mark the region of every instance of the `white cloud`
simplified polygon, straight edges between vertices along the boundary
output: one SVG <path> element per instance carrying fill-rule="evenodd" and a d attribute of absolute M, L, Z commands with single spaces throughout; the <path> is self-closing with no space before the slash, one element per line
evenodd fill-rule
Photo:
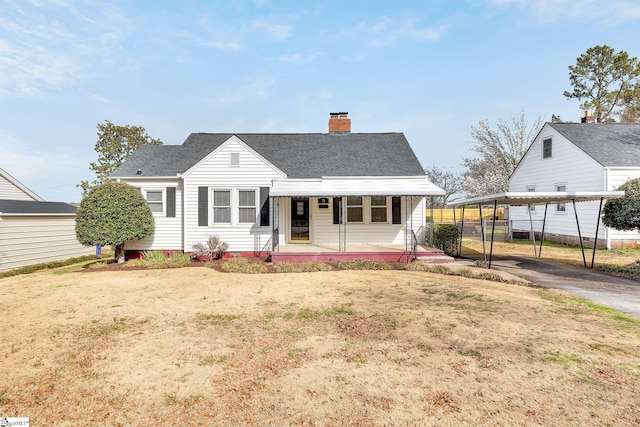
<path fill-rule="evenodd" d="M 560 21 L 588 19 L 600 19 L 611 25 L 621 22 L 640 20 L 640 5 L 637 1 L 623 0 L 612 0 L 605 2 L 598 0 L 584 0 L 580 1 L 568 0 L 489 0 L 489 4 L 501 7 L 517 7 L 521 9 L 525 9 L 531 22 L 538 24 L 548 24 Z"/>
<path fill-rule="evenodd" d="M 126 22 L 110 6 L 97 3 L 86 4 L 82 2 L 83 11 L 72 1 L 56 1 L 32 0 L 28 3 L 7 3 L 0 18 L 0 96 L 32 96 L 54 89 L 76 85 L 87 75 L 90 69 L 101 62 L 119 62 L 113 54 L 119 49 L 127 27 Z"/>
<path fill-rule="evenodd" d="M 300 63 L 306 63 L 311 62 L 317 59 L 323 55 L 320 51 L 315 51 L 305 54 L 298 53 L 288 54 L 284 54 L 276 57 L 276 59 L 283 62 Z"/>
<path fill-rule="evenodd" d="M 270 40 L 281 41 L 290 38 L 294 30 L 294 26 L 293 22 L 285 22 L 288 21 L 294 21 L 298 19 L 293 16 L 283 17 L 276 16 L 272 17 L 263 17 L 257 18 L 251 21 L 253 29 L 265 34 Z"/>
<path fill-rule="evenodd" d="M 369 44 L 378 47 L 391 45 L 400 40 L 431 41 L 440 39 L 448 27 L 444 25 L 438 26 L 423 26 L 416 18 L 397 18 L 386 16 L 374 23 L 364 22 L 360 22 L 352 29 L 345 30 L 346 33 L 356 34 L 361 34 L 369 38 Z"/>

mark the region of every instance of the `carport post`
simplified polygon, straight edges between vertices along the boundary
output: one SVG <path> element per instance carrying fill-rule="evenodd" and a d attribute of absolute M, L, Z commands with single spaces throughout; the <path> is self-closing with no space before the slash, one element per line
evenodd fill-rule
<path fill-rule="evenodd" d="M 604 198 L 600 197 L 599 213 L 597 219 L 595 235 L 593 250 L 591 263 L 591 267 L 593 270 L 594 266 L 594 263 L 597 245 L 598 233 L 599 229 L 600 217 Z"/>
<path fill-rule="evenodd" d="M 488 261 L 487 260 L 486 253 L 485 234 L 484 229 L 484 224 L 482 214 L 482 205 L 483 204 L 479 203 L 479 211 L 481 227 L 482 243 L 483 250 L 484 262 Z"/>
<path fill-rule="evenodd" d="M 538 253 L 538 257 L 541 257 L 541 253 L 544 239 L 545 234 L 545 230 L 547 213 L 548 203 L 545 203 L 545 209 L 542 227 L 541 239 L 540 244 L 540 248 Z"/>
<path fill-rule="evenodd" d="M 488 268 L 490 269 L 491 267 L 492 256 L 494 237 L 495 224 L 496 218 L 497 200 L 498 199 L 494 200 L 493 216 L 492 225 L 492 234 L 491 239 L 490 252 Z"/>
<path fill-rule="evenodd" d="M 530 229 L 533 242 L 534 252 L 534 256 L 537 256 L 537 249 L 535 239 L 535 232 L 533 226 L 531 211 L 531 204 L 528 204 L 528 210 L 530 222 Z"/>
<path fill-rule="evenodd" d="M 579 236 L 581 251 L 582 251 L 583 263 L 585 268 L 587 267 L 585 254 L 584 251 L 584 245 L 583 245 L 581 233 L 579 223 L 578 216 L 575 203 L 575 199 L 572 199 L 575 216 L 576 220 L 577 228 Z"/>

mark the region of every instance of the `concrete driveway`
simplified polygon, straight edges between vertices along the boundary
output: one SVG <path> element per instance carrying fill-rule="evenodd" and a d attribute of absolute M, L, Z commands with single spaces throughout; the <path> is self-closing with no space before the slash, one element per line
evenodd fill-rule
<path fill-rule="evenodd" d="M 494 256 L 492 260 L 492 269 L 506 272 L 529 281 L 535 284 L 546 288 L 559 289 L 631 315 L 640 318 L 640 280 L 624 278 L 600 272 L 588 268 L 573 266 L 543 259 L 513 255 L 508 257 Z"/>

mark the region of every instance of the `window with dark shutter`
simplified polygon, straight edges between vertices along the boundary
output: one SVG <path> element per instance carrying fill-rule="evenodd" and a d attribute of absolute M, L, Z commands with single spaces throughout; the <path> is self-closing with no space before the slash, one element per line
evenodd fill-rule
<path fill-rule="evenodd" d="M 401 224 L 402 222 L 401 207 L 401 197 L 399 196 L 393 196 L 392 199 L 392 223 L 395 224 Z"/>
<path fill-rule="evenodd" d="M 270 226 L 269 213 L 269 191 L 270 191 L 269 187 L 260 187 L 260 226 Z"/>
<path fill-rule="evenodd" d="M 176 217 L 176 187 L 166 187 L 166 217 Z"/>
<path fill-rule="evenodd" d="M 208 187 L 198 187 L 198 226 L 208 226 Z"/>

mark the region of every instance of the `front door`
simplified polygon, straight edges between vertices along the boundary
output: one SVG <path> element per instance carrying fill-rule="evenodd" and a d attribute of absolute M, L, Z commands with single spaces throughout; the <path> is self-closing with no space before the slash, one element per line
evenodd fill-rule
<path fill-rule="evenodd" d="M 309 240 L 309 198 L 291 198 L 291 240 Z"/>

